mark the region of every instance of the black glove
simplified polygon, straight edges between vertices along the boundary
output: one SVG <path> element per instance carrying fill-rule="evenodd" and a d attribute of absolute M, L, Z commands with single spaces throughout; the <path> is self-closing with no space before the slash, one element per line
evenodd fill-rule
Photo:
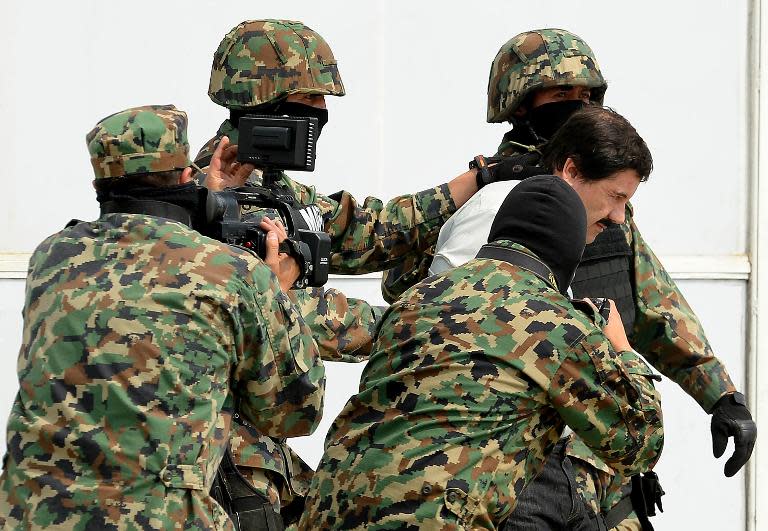
<path fill-rule="evenodd" d="M 733 455 L 727 461 L 724 468 L 725 476 L 730 477 L 736 474 L 749 459 L 753 450 L 757 434 L 757 428 L 746 405 L 746 401 L 744 395 L 738 392 L 722 396 L 715 405 L 712 411 L 711 428 L 714 455 L 717 459 L 722 456 L 726 448 L 729 436 L 734 438 L 735 448 Z"/>
<path fill-rule="evenodd" d="M 488 184 L 495 182 L 513 180 L 522 180 L 532 176 L 545 175 L 549 172 L 538 166 L 541 156 L 538 152 L 519 154 L 506 157 L 485 157 L 481 155 L 474 158 L 469 164 L 470 169 L 477 168 L 478 172 L 476 177 L 478 188 L 479 189 Z"/>

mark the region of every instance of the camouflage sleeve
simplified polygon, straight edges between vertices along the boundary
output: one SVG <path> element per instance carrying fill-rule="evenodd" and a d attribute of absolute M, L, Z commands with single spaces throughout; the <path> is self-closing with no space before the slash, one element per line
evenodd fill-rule
<path fill-rule="evenodd" d="M 548 391 L 551 402 L 568 425 L 596 454 L 619 474 L 630 475 L 652 468 L 659 456 L 663 441 L 663 433 L 660 398 L 651 381 L 652 372 L 633 352 L 615 352 L 602 334 L 595 330 L 572 348 L 570 353 L 565 357 L 550 381 Z"/>
<path fill-rule="evenodd" d="M 404 292 L 417 283 L 430 276 L 429 269 L 434 258 L 435 247 L 433 244 L 429 249 L 424 252 L 419 254 L 413 253 L 404 258 L 400 263 L 383 273 L 381 284 L 381 289 L 384 300 L 391 304 L 395 302 Z"/>
<path fill-rule="evenodd" d="M 370 354 L 376 327 L 383 313 L 383 308 L 369 305 L 366 301 L 347 297 L 341 292 L 333 288 L 327 289 L 317 287 L 304 290 L 291 290 L 289 296 L 300 310 L 310 328 L 319 348 L 323 360 L 355 363 L 365 361 Z"/>
<path fill-rule="evenodd" d="M 645 243 L 634 222 L 630 220 L 629 227 L 634 259 L 636 315 L 632 344 L 634 348 L 662 373 L 677 383 L 708 412 L 722 395 L 736 390 L 724 366 L 713 353 L 699 320 L 649 246 Z"/>
<path fill-rule="evenodd" d="M 237 350 L 237 362 L 233 374 L 234 389 L 240 411 L 260 433 L 279 438 L 307 435 L 313 432 L 321 420 L 325 382 L 324 368 L 310 330 L 298 310 L 281 290 L 276 277 L 261 263 L 251 274 L 251 286 L 242 293 L 238 310 L 241 332 Z"/>
<path fill-rule="evenodd" d="M 342 274 L 358 274 L 385 270 L 394 266 L 409 255 L 423 253 L 436 243 L 441 226 L 456 209 L 447 184 L 415 194 L 399 196 L 385 204 L 377 198 L 368 197 L 361 206 L 349 193 L 342 191 L 330 196 L 316 195 L 315 203 L 319 206 L 325 222 L 325 228 L 332 240 L 331 272 Z"/>

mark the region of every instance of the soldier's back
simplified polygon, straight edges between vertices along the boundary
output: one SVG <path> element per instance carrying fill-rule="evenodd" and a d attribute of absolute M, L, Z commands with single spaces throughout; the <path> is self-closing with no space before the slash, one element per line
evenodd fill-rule
<path fill-rule="evenodd" d="M 160 529 L 184 528 L 230 529 L 226 515 L 209 497 L 207 491 L 226 444 L 229 418 L 220 411 L 229 394 L 229 379 L 238 340 L 238 305 L 258 275 L 254 273 L 256 259 L 202 236 L 179 223 L 141 215 L 109 214 L 92 223 L 79 223 L 45 240 L 32 256 L 27 284 L 24 333 L 19 359 L 20 388 L 8 424 L 8 461 L 3 475 L 0 508 L 10 522 L 18 521 L 22 527 Z"/>
<path fill-rule="evenodd" d="M 385 313 L 371 359 L 363 374 L 359 393 L 349 401 L 329 432 L 325 452 L 311 490 L 307 513 L 302 521 L 306 528 L 375 529 L 408 524 L 433 526 L 437 529 L 489 528 L 510 513 L 516 493 L 539 471 L 545 455 L 556 441 L 564 423 L 550 404 L 546 389 L 571 345 L 595 331 L 585 315 L 579 315 L 564 297 L 531 273 L 505 262 L 478 259 L 417 284 Z"/>

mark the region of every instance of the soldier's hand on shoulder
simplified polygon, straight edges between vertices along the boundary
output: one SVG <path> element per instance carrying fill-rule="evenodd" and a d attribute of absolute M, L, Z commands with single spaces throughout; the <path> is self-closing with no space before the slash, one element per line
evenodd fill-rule
<path fill-rule="evenodd" d="M 266 243 L 267 251 L 266 256 L 264 261 L 277 277 L 281 286 L 282 291 L 287 293 L 296 281 L 300 273 L 300 269 L 298 264 L 294 258 L 286 253 L 279 253 L 279 246 L 287 237 L 286 231 L 281 221 L 264 217 L 260 225 L 267 233 L 267 239 Z"/>
<path fill-rule="evenodd" d="M 252 164 L 242 164 L 237 161 L 237 145 L 231 145 L 228 136 L 223 136 L 215 150 L 210 163 L 205 181 L 205 186 L 212 191 L 218 191 L 228 188 L 233 188 L 243 186 L 248 178 L 255 168 Z"/>
<path fill-rule="evenodd" d="M 756 440 L 757 432 L 756 425 L 746 404 L 745 396 L 740 393 L 731 393 L 720 398 L 712 410 L 711 429 L 714 456 L 719 459 L 725 451 L 729 437 L 734 437 L 735 451 L 725 464 L 724 472 L 727 477 L 735 475 L 744 464 L 749 460 Z"/>

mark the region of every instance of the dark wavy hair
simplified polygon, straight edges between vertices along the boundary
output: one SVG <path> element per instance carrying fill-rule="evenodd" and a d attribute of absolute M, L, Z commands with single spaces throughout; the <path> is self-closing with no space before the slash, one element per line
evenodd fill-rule
<path fill-rule="evenodd" d="M 550 171 L 562 170 L 568 158 L 571 158 L 581 175 L 587 180 L 595 181 L 607 178 L 619 171 L 633 169 L 638 173 L 642 182 L 647 180 L 653 168 L 652 156 L 644 140 L 627 120 L 612 109 L 596 105 L 589 105 L 571 114 L 570 118 L 564 123 L 543 149 L 542 165 Z"/>

